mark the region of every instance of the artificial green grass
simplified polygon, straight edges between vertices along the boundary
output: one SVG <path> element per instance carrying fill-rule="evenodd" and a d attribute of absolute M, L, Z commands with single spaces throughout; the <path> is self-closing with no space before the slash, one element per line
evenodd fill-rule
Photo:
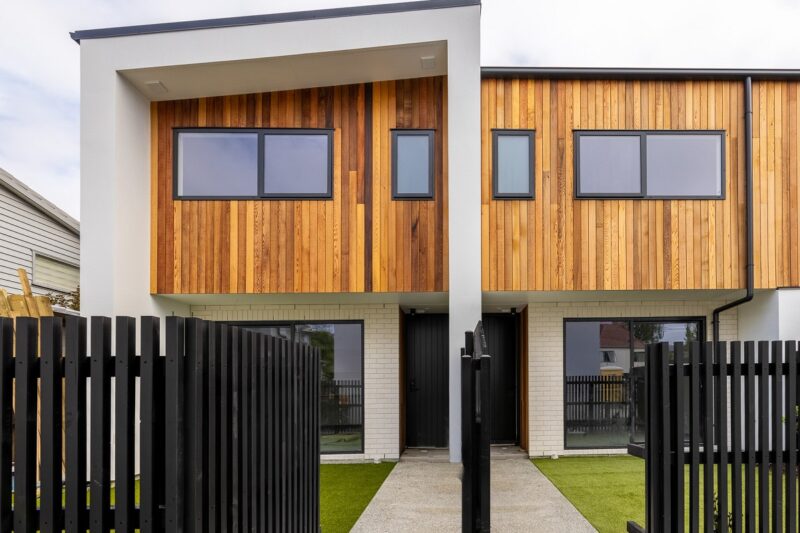
<path fill-rule="evenodd" d="M 331 464 L 321 465 L 320 491 L 321 495 L 320 506 L 321 529 L 323 533 L 331 533 L 348 532 L 353 526 L 393 468 L 396 463 L 380 463 L 378 464 Z"/>
<path fill-rule="evenodd" d="M 542 472 L 588 520 L 600 533 L 625 531 L 627 521 L 632 520 L 643 526 L 645 522 L 645 462 L 641 459 L 629 456 L 593 456 L 589 457 L 568 457 L 557 459 L 533 459 L 534 463 Z M 690 484 L 689 466 L 684 472 L 685 526 L 688 531 Z M 699 476 L 699 499 L 698 512 L 700 523 L 704 521 L 703 477 L 701 465 Z M 755 509 L 759 509 L 759 480 L 756 476 L 755 485 Z M 730 481 L 732 471 L 729 465 L 728 470 L 729 489 L 728 498 L 728 509 L 730 513 L 732 497 Z M 767 482 L 771 487 L 772 472 L 768 473 Z M 715 465 L 713 478 L 717 479 L 718 470 Z M 785 494 L 781 495 L 785 507 Z M 743 482 L 746 475 L 743 468 Z M 770 496 L 771 504 L 774 497 Z"/>
<path fill-rule="evenodd" d="M 639 458 L 628 456 L 611 456 L 607 457 L 564 457 L 557 459 L 533 459 L 534 464 L 548 478 L 600 533 L 617 533 L 626 530 L 626 522 L 631 519 L 644 526 L 645 510 L 645 462 Z"/>

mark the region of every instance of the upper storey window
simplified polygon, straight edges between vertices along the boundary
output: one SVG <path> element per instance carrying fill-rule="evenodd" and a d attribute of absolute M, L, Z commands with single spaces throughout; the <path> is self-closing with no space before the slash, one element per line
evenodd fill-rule
<path fill-rule="evenodd" d="M 175 129 L 174 134 L 174 154 L 175 197 L 179 199 L 305 198 L 330 198 L 332 194 L 332 130 L 270 129 Z"/>
<path fill-rule="evenodd" d="M 590 198 L 603 197 L 620 198 L 703 199 L 718 199 L 723 197 L 724 183 L 724 131 L 576 131 L 574 135 L 576 196 Z"/>
<path fill-rule="evenodd" d="M 533 163 L 534 145 L 534 130 L 517 130 L 497 129 L 492 131 L 493 143 L 493 197 L 497 199 L 508 199 L 521 198 L 530 199 L 534 197 L 534 167 Z"/>
<path fill-rule="evenodd" d="M 434 130 L 392 130 L 392 193 L 394 199 L 428 199 L 434 197 Z"/>

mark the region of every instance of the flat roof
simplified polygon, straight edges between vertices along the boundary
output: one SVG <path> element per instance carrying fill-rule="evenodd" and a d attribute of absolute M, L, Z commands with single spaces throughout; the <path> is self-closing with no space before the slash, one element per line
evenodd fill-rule
<path fill-rule="evenodd" d="M 117 27 L 75 31 L 70 33 L 71 38 L 78 43 L 82 40 L 129 36 L 182 31 L 267 24 L 369 15 L 385 14 L 473 6 L 480 6 L 480 0 L 425 0 L 383 4 L 268 14 L 177 22 Z"/>
<path fill-rule="evenodd" d="M 494 67 L 489 66 L 481 68 L 481 75 L 485 78 L 557 79 L 591 79 L 640 80 L 695 79 L 740 80 L 749 76 L 755 79 L 772 79 L 779 80 L 800 79 L 800 70 L 794 69 L 712 69 L 692 68 L 687 69 L 675 68 L 582 68 L 560 67 Z"/>

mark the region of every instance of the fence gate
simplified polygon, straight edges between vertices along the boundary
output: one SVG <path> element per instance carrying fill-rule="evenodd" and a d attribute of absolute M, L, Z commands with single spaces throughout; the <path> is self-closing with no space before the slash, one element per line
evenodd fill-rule
<path fill-rule="evenodd" d="M 684 532 L 796 531 L 798 504 L 797 482 L 798 472 L 798 346 L 796 342 L 770 342 L 720 343 L 714 351 L 711 343 L 675 343 L 673 349 L 666 343 L 648 345 L 645 359 L 646 419 L 646 440 L 644 448 L 630 445 L 629 452 L 646 459 L 646 533 Z M 628 532 L 645 531 L 639 524 L 628 522 Z"/>
<path fill-rule="evenodd" d="M 474 331 L 465 333 L 465 346 L 461 352 L 461 394 L 463 471 L 462 488 L 462 532 L 484 532 L 490 530 L 490 439 L 491 435 L 490 402 L 490 363 L 491 359 L 487 352 L 487 343 L 480 320 Z"/>
<path fill-rule="evenodd" d="M 117 316 L 112 350 L 112 319 L 92 316 L 88 343 L 86 318 L 68 317 L 64 329 L 60 318 L 18 318 L 15 333 L 11 319 L 0 319 L 0 532 L 92 532 L 229 531 L 269 531 L 318 532 L 319 524 L 319 351 L 312 347 L 225 325 L 192 318 L 169 317 L 166 321 L 166 356 L 160 356 L 160 320 L 143 316 L 140 327 L 140 354 L 136 354 L 136 319 Z M 141 499 L 136 502 L 137 462 Z M 62 426 L 66 429 L 65 447 L 62 451 Z"/>

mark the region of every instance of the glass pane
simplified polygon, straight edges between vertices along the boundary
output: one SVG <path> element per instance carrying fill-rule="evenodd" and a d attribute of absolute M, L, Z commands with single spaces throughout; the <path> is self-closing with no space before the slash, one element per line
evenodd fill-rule
<path fill-rule="evenodd" d="M 508 134 L 497 136 L 497 194 L 531 194 L 530 167 L 531 163 L 530 150 L 530 138 L 526 135 L 517 135 Z"/>
<path fill-rule="evenodd" d="M 178 136 L 178 175 L 177 184 L 179 196 L 256 196 L 258 177 L 258 138 L 256 133 L 209 132 L 181 132 Z"/>
<path fill-rule="evenodd" d="M 641 190 L 641 169 L 640 136 L 602 136 L 580 135 L 579 140 L 579 190 L 581 194 L 639 194 Z"/>
<path fill-rule="evenodd" d="M 321 453 L 360 452 L 362 447 L 363 423 L 363 392 L 362 373 L 363 363 L 362 340 L 362 325 L 354 323 L 339 323 L 335 324 L 299 324 L 295 326 L 296 339 L 321 349 L 320 387 L 321 402 L 320 404 Z"/>
<path fill-rule="evenodd" d="M 566 448 L 591 448 L 626 447 L 629 441 L 631 413 L 630 373 L 631 365 L 630 336 L 628 321 L 571 321 L 566 323 L 565 356 L 566 360 L 565 407 Z"/>
<path fill-rule="evenodd" d="M 709 135 L 659 135 L 647 136 L 647 196 L 719 196 L 722 192 L 722 138 L 719 134 Z"/>
<path fill-rule="evenodd" d="M 429 162 L 431 136 L 425 135 L 403 134 L 397 134 L 396 147 L 397 151 L 396 158 L 396 193 L 400 195 L 407 194 L 414 194 L 427 195 L 431 194 L 430 187 L 430 167 Z"/>
<path fill-rule="evenodd" d="M 634 360 L 632 372 L 633 377 L 634 411 L 633 420 L 634 418 L 632 441 L 637 442 L 645 442 L 645 397 L 644 392 L 645 376 L 644 372 L 645 348 L 647 344 L 659 342 L 670 342 L 671 360 L 674 361 L 674 342 L 681 342 L 687 343 L 700 340 L 700 322 L 670 322 L 640 321 L 633 323 L 634 349 Z M 684 431 L 687 439 L 689 432 L 689 410 L 685 410 Z M 685 392 L 684 400 L 688 406 L 689 397 L 688 388 Z M 684 353 L 684 363 L 689 361 L 688 348 Z"/>
<path fill-rule="evenodd" d="M 264 178 L 264 189 L 266 194 L 300 195 L 327 195 L 329 183 L 328 176 L 329 158 L 328 134 L 266 134 L 264 140 L 265 151 L 264 158 L 265 167 Z"/>

